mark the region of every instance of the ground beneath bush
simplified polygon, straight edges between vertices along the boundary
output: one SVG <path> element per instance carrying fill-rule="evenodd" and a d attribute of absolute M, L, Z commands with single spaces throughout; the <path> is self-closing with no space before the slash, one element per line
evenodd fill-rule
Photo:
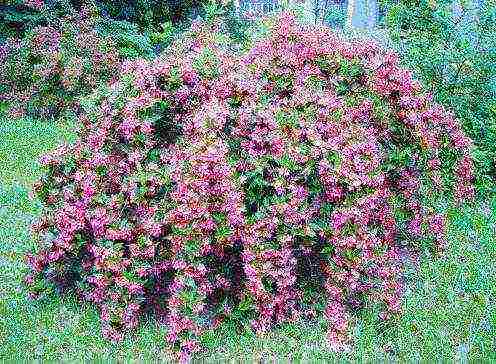
<path fill-rule="evenodd" d="M 407 288 L 403 315 L 387 327 L 379 325 L 372 311 L 355 322 L 353 351 L 336 356 L 329 351 L 325 338 L 325 324 L 319 321 L 288 324 L 261 338 L 247 331 L 240 332 L 227 324 L 205 338 L 203 344 L 208 349 L 197 358 L 204 360 L 269 360 L 273 359 L 296 360 L 356 359 L 367 360 L 480 360 L 487 361 L 496 360 L 496 199 L 461 209 L 449 208 L 449 244 L 445 256 L 436 260 L 422 253 L 414 265 L 407 256 L 406 273 Z M 37 157 L 72 135 L 69 128 L 26 120 L 2 120 L 0 122 L 0 359 L 17 360 L 87 360 L 130 359 L 153 360 L 170 358 L 170 353 L 162 349 L 165 329 L 147 322 L 120 344 L 111 344 L 101 337 L 97 310 L 88 306 L 80 307 L 73 297 L 51 297 L 41 302 L 30 302 L 20 282 L 27 270 L 23 260 L 24 253 L 32 247 L 28 227 L 39 208 L 28 196 L 29 186 L 40 173 Z"/>

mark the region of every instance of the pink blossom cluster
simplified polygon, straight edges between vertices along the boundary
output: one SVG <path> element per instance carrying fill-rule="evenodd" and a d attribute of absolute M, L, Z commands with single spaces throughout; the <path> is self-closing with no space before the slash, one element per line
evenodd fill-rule
<path fill-rule="evenodd" d="M 24 0 L 23 2 L 23 6 L 24 5 L 35 10 L 40 10 L 42 9 L 44 5 L 44 1 L 42 0 Z"/>
<path fill-rule="evenodd" d="M 61 289 L 70 287 L 100 308 L 105 336 L 119 340 L 123 331 L 137 326 L 142 313 L 151 310 L 168 329 L 167 341 L 179 350 L 183 359 L 198 350 L 198 337 L 238 311 L 258 332 L 270 329 L 273 325 L 315 314 L 324 299 L 322 313 L 329 323 L 328 338 L 334 349 L 348 345 L 352 314 L 371 302 L 379 306 L 382 320 L 401 312 L 402 284 L 401 248 L 415 249 L 424 241 L 434 249 L 442 248 L 445 238 L 445 217 L 435 212 L 435 202 L 452 194 L 465 199 L 473 196 L 470 143 L 451 114 L 433 103 L 408 72 L 399 67 L 395 56 L 370 43 L 347 43 L 328 30 L 299 27 L 291 13 L 280 15 L 266 38 L 257 41 L 249 52 L 241 57 L 218 48 L 207 30 L 194 29 L 195 41 L 176 46 L 184 51 L 152 61 L 126 62 L 121 79 L 111 85 L 86 114 L 81 114 L 81 130 L 77 143 L 62 148 L 43 160 L 48 172 L 34 187 L 46 208 L 34 228 L 40 248 L 27 260 L 32 270 L 26 281 L 34 293 L 43 293 L 35 282 L 51 282 Z M 445 178 L 442 169 L 453 170 L 452 178 Z"/>

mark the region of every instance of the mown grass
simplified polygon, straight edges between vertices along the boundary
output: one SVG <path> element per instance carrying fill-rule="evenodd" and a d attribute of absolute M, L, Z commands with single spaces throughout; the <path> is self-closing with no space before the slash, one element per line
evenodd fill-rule
<path fill-rule="evenodd" d="M 299 322 L 284 326 L 263 337 L 258 337 L 247 330 L 241 332 L 228 324 L 204 337 L 206 351 L 197 356 L 195 360 L 216 361 L 290 360 L 310 362 L 331 360 L 390 361 L 496 361 L 496 199 L 461 208 L 450 208 L 449 213 L 449 246 L 443 258 L 434 259 L 426 254 L 422 256 L 418 267 L 408 266 L 406 270 L 407 289 L 403 315 L 385 326 L 376 321 L 373 314 L 366 314 L 356 320 L 354 327 L 354 346 L 351 352 L 335 356 L 327 347 L 325 341 L 325 326 L 323 322 Z M 28 300 L 21 282 L 27 268 L 23 261 L 23 255 L 34 247 L 27 227 L 39 211 L 39 205 L 28 198 L 29 185 L 41 174 L 36 158 L 72 135 L 67 128 L 25 120 L 2 120 L 0 128 L 0 359 L 15 360 L 166 360 L 171 359 L 170 352 L 164 349 L 165 328 L 156 326 L 153 322 L 144 322 L 136 332 L 127 336 L 123 343 L 113 344 L 101 338 L 98 314 L 94 307 L 79 304 L 74 297 L 51 297 L 35 302 Z"/>

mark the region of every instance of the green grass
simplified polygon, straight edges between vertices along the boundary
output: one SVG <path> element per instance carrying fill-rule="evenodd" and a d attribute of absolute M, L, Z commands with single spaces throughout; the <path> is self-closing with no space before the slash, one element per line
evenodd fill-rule
<path fill-rule="evenodd" d="M 38 165 L 37 160 L 41 155 L 57 146 L 63 141 L 73 139 L 73 134 L 68 127 L 48 122 L 40 122 L 29 119 L 2 119 L 0 115 L 0 180 L 2 185 L 19 185 L 27 187 L 34 181 L 41 172 Z"/>
<path fill-rule="evenodd" d="M 323 322 L 301 322 L 284 326 L 261 338 L 247 331 L 239 333 L 227 324 L 204 338 L 205 351 L 196 358 L 207 361 L 250 361 L 264 359 L 305 361 L 344 360 L 377 361 L 393 360 L 406 361 L 496 361 L 496 199 L 469 207 L 449 210 L 449 247 L 444 257 L 437 259 L 424 255 L 418 267 L 407 267 L 406 277 L 408 285 L 403 315 L 385 327 L 381 325 L 369 314 L 357 319 L 354 326 L 354 347 L 351 352 L 337 356 L 329 351 L 325 342 L 325 326 Z M 72 135 L 65 127 L 22 121 L 3 121 L 0 133 L 0 359 L 15 360 L 133 360 L 170 360 L 170 352 L 164 349 L 165 329 L 147 321 L 120 344 L 113 344 L 101 338 L 98 314 L 94 307 L 78 304 L 73 297 L 51 297 L 35 302 L 28 300 L 21 282 L 27 270 L 22 256 L 34 247 L 27 228 L 40 207 L 28 198 L 28 187 L 42 173 L 36 161 L 37 157 Z"/>

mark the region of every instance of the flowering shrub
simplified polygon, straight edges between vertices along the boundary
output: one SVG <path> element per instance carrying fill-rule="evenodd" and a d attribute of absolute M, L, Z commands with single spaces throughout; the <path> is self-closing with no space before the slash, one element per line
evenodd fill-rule
<path fill-rule="evenodd" d="M 274 324 L 321 313 L 329 320 L 328 340 L 337 350 L 347 343 L 351 315 L 367 303 L 379 304 L 383 320 L 399 312 L 401 305 L 401 249 L 442 248 L 444 241 L 444 216 L 434 211 L 436 201 L 452 193 L 462 200 L 473 195 L 470 143 L 451 114 L 431 101 L 408 71 L 399 68 L 396 56 L 368 43 L 347 43 L 325 29 L 300 27 L 290 13 L 283 13 L 273 22 L 269 33 L 240 58 L 216 46 L 214 33 L 196 24 L 189 37 L 171 47 L 177 51 L 152 62 L 142 60 L 125 63 L 121 79 L 85 101 L 78 142 L 63 146 L 42 160 L 48 171 L 33 190 L 46 207 L 33 229 L 40 249 L 27 259 L 32 272 L 25 279 L 33 295 L 70 289 L 99 307 L 105 336 L 118 340 L 124 331 L 136 327 L 144 313 L 152 311 L 168 329 L 167 341 L 185 357 L 198 349 L 198 337 L 224 320 L 234 318 L 250 320 L 255 330 L 267 330 Z"/>
<path fill-rule="evenodd" d="M 79 95 L 87 94 L 102 82 L 109 81 L 117 72 L 120 60 L 111 38 L 99 36 L 94 27 L 94 17 L 89 13 L 83 11 L 76 17 L 68 17 L 58 24 L 35 27 L 24 39 L 10 38 L 0 52 L 0 97 L 12 103 L 14 109 L 19 113 L 26 112 L 35 116 L 57 116 L 63 110 L 72 106 Z"/>

